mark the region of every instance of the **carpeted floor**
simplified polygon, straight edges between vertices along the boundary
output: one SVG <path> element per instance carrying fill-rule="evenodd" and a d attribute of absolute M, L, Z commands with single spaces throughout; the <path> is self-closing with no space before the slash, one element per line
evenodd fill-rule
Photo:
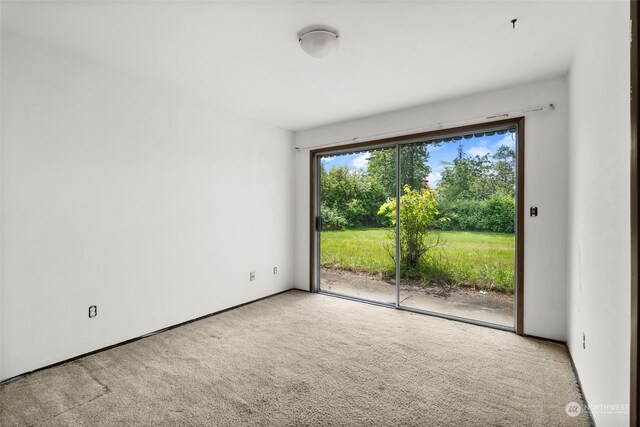
<path fill-rule="evenodd" d="M 246 306 L 40 372 L 0 386 L 0 426 L 27 425 L 357 425 L 543 425 L 558 426 L 589 425 L 585 412 L 570 418 L 564 410 L 569 402 L 582 402 L 565 347 L 557 344 L 520 337 L 514 334 L 300 291 L 291 291 Z"/>

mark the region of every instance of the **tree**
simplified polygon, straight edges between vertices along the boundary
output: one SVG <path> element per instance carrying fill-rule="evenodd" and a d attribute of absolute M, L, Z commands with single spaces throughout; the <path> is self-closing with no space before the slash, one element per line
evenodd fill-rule
<path fill-rule="evenodd" d="M 515 196 L 515 151 L 505 146 L 500 146 L 494 154 L 477 155 L 472 157 L 464 153 L 462 144 L 458 148 L 458 156 L 443 169 L 441 180 L 438 187 L 440 200 L 445 201 L 462 200 L 485 200 L 497 195 L 506 195 Z"/>
<path fill-rule="evenodd" d="M 507 146 L 500 146 L 493 155 L 487 154 L 480 156 L 467 156 L 461 144 L 458 148 L 458 156 L 450 163 L 445 166 L 438 188 L 437 198 L 441 218 L 446 220 L 438 224 L 445 229 L 505 232 L 513 232 L 514 228 L 515 202 L 515 151 Z"/>
<path fill-rule="evenodd" d="M 422 186 L 423 180 L 428 176 L 431 171 L 430 167 L 427 163 L 429 158 L 428 145 L 425 143 L 417 143 L 402 146 L 400 150 L 401 169 L 401 174 L 400 181 L 402 186 L 408 185 L 413 189 L 418 189 Z M 393 197 L 396 195 L 396 151 L 394 147 L 393 149 L 385 149 L 373 150 L 369 159 L 367 173 L 378 181 L 383 187 L 387 195 Z"/>
<path fill-rule="evenodd" d="M 442 177 L 438 186 L 440 197 L 445 200 L 455 200 L 480 198 L 478 192 L 481 186 L 479 181 L 482 176 L 482 168 L 484 164 L 484 159 L 477 155 L 475 159 L 470 157 L 465 153 L 462 145 L 458 145 L 458 156 L 451 162 L 447 163 L 442 172 Z"/>
<path fill-rule="evenodd" d="M 496 187 L 499 193 L 506 195 L 515 196 L 515 178 L 516 174 L 515 155 L 515 151 L 507 146 L 500 146 L 492 157 L 494 161 L 493 166 L 495 173 Z"/>

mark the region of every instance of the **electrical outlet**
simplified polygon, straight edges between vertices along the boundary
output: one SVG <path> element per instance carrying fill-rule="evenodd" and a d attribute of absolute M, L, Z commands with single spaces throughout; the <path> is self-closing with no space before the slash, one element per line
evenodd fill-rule
<path fill-rule="evenodd" d="M 273 273 L 274 275 L 277 274 L 278 269 L 276 268 L 278 267 L 274 267 L 273 269 Z"/>
<path fill-rule="evenodd" d="M 91 307 L 90 305 L 88 312 L 89 318 L 92 318 L 97 316 L 97 306 L 93 305 Z"/>
<path fill-rule="evenodd" d="M 582 338 L 582 343 L 583 349 L 586 349 L 586 337 L 584 332 Z"/>
<path fill-rule="evenodd" d="M 250 281 L 255 281 L 255 272 L 253 271 L 251 272 L 250 273 Z"/>

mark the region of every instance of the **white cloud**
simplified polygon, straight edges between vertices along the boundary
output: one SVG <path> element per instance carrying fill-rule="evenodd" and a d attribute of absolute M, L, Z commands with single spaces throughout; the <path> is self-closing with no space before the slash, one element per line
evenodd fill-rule
<path fill-rule="evenodd" d="M 493 144 L 492 148 L 493 150 L 497 150 L 500 146 L 505 146 L 510 148 L 513 149 L 515 148 L 515 134 L 509 132 L 504 135 L 502 139 Z"/>
<path fill-rule="evenodd" d="M 322 157 L 321 160 L 324 163 L 329 163 L 335 160 L 335 156 L 331 156 L 333 157 Z"/>
<path fill-rule="evenodd" d="M 467 153 L 472 156 L 483 156 L 487 154 L 492 154 L 497 151 L 499 147 L 504 146 L 514 149 L 515 147 L 515 134 L 507 132 L 509 133 L 504 134 L 500 140 L 491 144 L 486 140 L 481 140 L 475 145 L 467 149 Z"/>
<path fill-rule="evenodd" d="M 353 167 L 357 169 L 361 169 L 367 167 L 369 158 L 370 158 L 371 154 L 369 153 L 365 153 L 353 159 L 351 163 L 352 167 Z"/>
<path fill-rule="evenodd" d="M 438 185 L 438 184 L 442 178 L 442 174 L 440 170 L 434 170 L 428 174 L 427 179 L 429 180 L 429 184 L 431 188 L 432 188 Z"/>
<path fill-rule="evenodd" d="M 491 154 L 493 152 L 488 148 L 486 146 L 486 141 L 481 141 L 479 145 L 471 147 L 466 152 L 472 156 L 483 156 L 487 154 Z"/>

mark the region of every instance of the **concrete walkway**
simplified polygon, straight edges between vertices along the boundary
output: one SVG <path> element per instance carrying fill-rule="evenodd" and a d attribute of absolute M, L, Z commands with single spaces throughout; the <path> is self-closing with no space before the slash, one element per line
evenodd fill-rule
<path fill-rule="evenodd" d="M 431 287 L 425 288 L 408 283 L 401 283 L 400 290 L 400 304 L 404 306 L 471 319 L 512 327 L 514 323 L 514 296 L 500 293 L 480 291 L 472 289 L 446 289 L 439 287 Z M 346 271 L 322 268 L 320 274 L 321 279 L 320 286 L 322 290 L 334 292 L 365 299 L 394 304 L 396 299 L 395 285 L 375 276 L 354 273 Z"/>

